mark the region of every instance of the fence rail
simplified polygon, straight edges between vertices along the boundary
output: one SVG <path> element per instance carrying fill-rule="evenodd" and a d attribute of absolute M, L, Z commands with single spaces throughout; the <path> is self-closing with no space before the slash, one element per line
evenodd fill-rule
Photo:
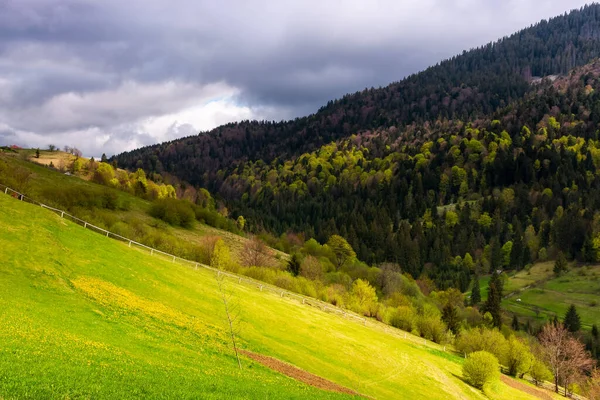
<path fill-rule="evenodd" d="M 399 338 L 440 350 L 450 351 L 450 348 L 440 345 L 378 321 L 366 318 L 355 313 L 329 304 L 311 297 L 305 296 L 244 276 L 216 269 L 202 263 L 185 259 L 169 253 L 159 250 L 106 230 L 74 216 L 62 210 L 41 203 L 7 186 L 0 184 L 0 190 L 16 199 L 36 205 L 60 215 L 61 218 L 69 219 L 85 228 L 102 234 L 107 237 L 127 243 L 130 248 L 137 247 L 149 251 L 150 255 L 162 256 L 175 263 L 179 262 L 197 269 L 202 268 L 209 270 L 219 275 L 223 275 L 235 282 L 248 285 L 260 290 L 270 292 L 280 296 L 298 300 L 303 304 L 318 308 L 325 312 L 332 313 L 365 325 L 373 326 Z M 554 385 L 550 382 L 544 382 L 543 387 L 552 389 Z M 576 398 L 583 399 L 579 396 L 571 395 Z"/>
<path fill-rule="evenodd" d="M 152 255 L 162 256 L 174 263 L 178 263 L 192 267 L 196 269 L 203 268 L 211 271 L 219 275 L 223 275 L 239 284 L 244 284 L 253 286 L 262 291 L 271 292 L 280 296 L 296 299 L 306 305 L 316 307 L 326 312 L 340 315 L 351 320 L 354 320 L 366 325 L 368 319 L 350 311 L 339 308 L 311 297 L 305 296 L 244 276 L 228 272 L 215 269 L 205 264 L 187 259 L 156 249 L 133 240 L 109 231 L 72 215 L 63 210 L 52 207 L 37 201 L 7 186 L 0 184 L 0 189 L 6 194 L 18 200 L 30 203 L 36 205 L 60 215 L 61 218 L 68 219 L 77 224 L 107 237 L 127 243 L 129 248 L 139 248 L 149 252 Z"/>

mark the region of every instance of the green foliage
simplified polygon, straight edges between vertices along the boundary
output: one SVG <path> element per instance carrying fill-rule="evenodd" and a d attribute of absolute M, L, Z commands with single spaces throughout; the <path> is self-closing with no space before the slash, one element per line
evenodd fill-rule
<path fill-rule="evenodd" d="M 297 276 L 300 272 L 301 266 L 301 262 L 300 258 L 297 253 L 292 254 L 292 255 L 287 263 L 287 269 L 293 276 Z"/>
<path fill-rule="evenodd" d="M 484 385 L 499 379 L 499 367 L 498 360 L 494 355 L 484 351 L 478 351 L 468 355 L 463 365 L 462 372 L 463 370 L 463 376 L 466 381 L 473 386 L 479 389 L 483 389 Z"/>
<path fill-rule="evenodd" d="M 527 372 L 531 369 L 534 359 L 531 353 L 528 345 L 513 335 L 506 341 L 506 350 L 503 358 L 502 359 L 503 363 L 508 369 L 508 374 L 512 376 L 517 376 L 517 374 L 522 374 Z"/>
<path fill-rule="evenodd" d="M 195 219 L 195 214 L 191 204 L 187 201 L 175 199 L 163 199 L 161 200 L 157 200 L 152 203 L 149 213 L 152 217 L 157 218 L 174 226 L 180 226 L 186 228 L 191 228 Z"/>
<path fill-rule="evenodd" d="M 449 330 L 454 334 L 458 334 L 460 320 L 456 308 L 451 303 L 447 303 L 442 310 L 442 314 L 441 319 L 446 325 Z"/>
<path fill-rule="evenodd" d="M 564 319 L 563 324 L 565 328 L 570 332 L 575 333 L 579 331 L 581 327 L 580 317 L 577 312 L 575 305 L 571 304 L 566 313 Z"/>
<path fill-rule="evenodd" d="M 568 264 L 565 256 L 563 252 L 559 252 L 559 253 L 555 262 L 553 270 L 556 275 L 558 276 L 565 272 L 568 268 Z"/>
<path fill-rule="evenodd" d="M 218 239 L 214 246 L 213 252 L 210 258 L 210 266 L 216 269 L 221 270 L 227 270 L 231 262 L 231 258 L 229 249 L 225 243 L 222 239 Z"/>
<path fill-rule="evenodd" d="M 535 385 L 539 386 L 543 384 L 544 382 L 548 381 L 552 381 L 554 377 L 548 367 L 541 361 L 537 359 L 533 359 L 531 367 L 528 373 L 531 377 Z"/>
<path fill-rule="evenodd" d="M 348 302 L 349 308 L 359 313 L 369 316 L 374 315 L 374 307 L 376 306 L 378 298 L 375 289 L 367 282 L 361 279 L 357 279 L 353 283 L 349 301 Z"/>
<path fill-rule="evenodd" d="M 498 359 L 502 359 L 506 353 L 507 343 L 505 337 L 496 329 L 490 329 L 483 327 L 470 329 L 461 333 L 455 344 L 457 350 L 461 353 L 469 355 L 468 354 L 478 351 L 486 351 L 495 355 Z"/>
<path fill-rule="evenodd" d="M 356 254 L 352 248 L 346 240 L 342 237 L 338 235 L 333 235 L 328 239 L 327 245 L 331 250 L 334 256 L 331 260 L 338 269 L 348 262 L 349 262 L 356 258 Z"/>
<path fill-rule="evenodd" d="M 501 311 L 501 305 L 503 288 L 503 284 L 499 274 L 495 271 L 494 271 L 488 285 L 488 296 L 484 308 L 485 311 L 490 313 L 492 317 L 494 326 L 499 328 L 502 324 Z"/>

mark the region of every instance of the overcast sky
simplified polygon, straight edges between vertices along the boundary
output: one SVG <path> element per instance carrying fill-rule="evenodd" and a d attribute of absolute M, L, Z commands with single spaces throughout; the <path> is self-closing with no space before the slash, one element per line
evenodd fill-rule
<path fill-rule="evenodd" d="M 584 5 L 586 0 L 288 0 L 284 1 L 186 0 L 0 0 L 0 143 L 45 148 L 48 144 L 77 146 L 88 156 L 110 155 L 141 146 L 197 133 L 228 122 L 246 119 L 286 119 L 309 114 L 330 100 L 367 87 L 385 85 L 462 51 L 502 37 L 538 21 Z"/>

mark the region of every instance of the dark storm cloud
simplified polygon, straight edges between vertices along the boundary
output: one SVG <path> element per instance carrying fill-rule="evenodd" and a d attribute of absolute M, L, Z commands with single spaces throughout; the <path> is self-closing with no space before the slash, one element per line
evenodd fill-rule
<path fill-rule="evenodd" d="M 583 5 L 585 1 L 531 0 L 495 1 L 479 0 L 366 1 L 316 0 L 276 2 L 270 1 L 122 0 L 6 0 L 0 3 L 0 125 L 17 132 L 19 139 L 33 145 L 45 145 L 40 140 L 68 140 L 81 142 L 79 146 L 93 152 L 111 152 L 208 128 L 212 124 L 248 117 L 276 119 L 289 118 L 312 112 L 329 100 L 366 87 L 385 85 L 449 56 L 510 33 L 537 21 Z M 213 111 L 196 120 L 190 120 L 190 106 Z"/>

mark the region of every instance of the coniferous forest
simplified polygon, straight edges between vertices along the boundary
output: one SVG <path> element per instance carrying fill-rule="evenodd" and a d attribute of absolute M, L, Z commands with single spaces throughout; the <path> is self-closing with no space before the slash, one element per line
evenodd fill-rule
<path fill-rule="evenodd" d="M 535 25 L 500 40 L 466 52 L 383 88 L 367 89 L 328 103 L 313 115 L 285 122 L 249 121 L 226 125 L 197 135 L 120 154 L 113 159 L 120 167 L 140 168 L 175 185 L 205 187 L 225 204 L 234 218 L 242 214 L 250 231 L 315 239 L 324 244 L 333 234 L 346 238 L 361 260 L 370 264 L 389 262 L 416 278 L 427 275 L 441 289 L 453 287 L 466 291 L 474 274 L 489 273 L 499 269 L 521 269 L 532 262 L 563 256 L 580 261 L 600 261 L 600 142 L 598 136 L 600 112 L 600 5 L 595 4 Z"/>

